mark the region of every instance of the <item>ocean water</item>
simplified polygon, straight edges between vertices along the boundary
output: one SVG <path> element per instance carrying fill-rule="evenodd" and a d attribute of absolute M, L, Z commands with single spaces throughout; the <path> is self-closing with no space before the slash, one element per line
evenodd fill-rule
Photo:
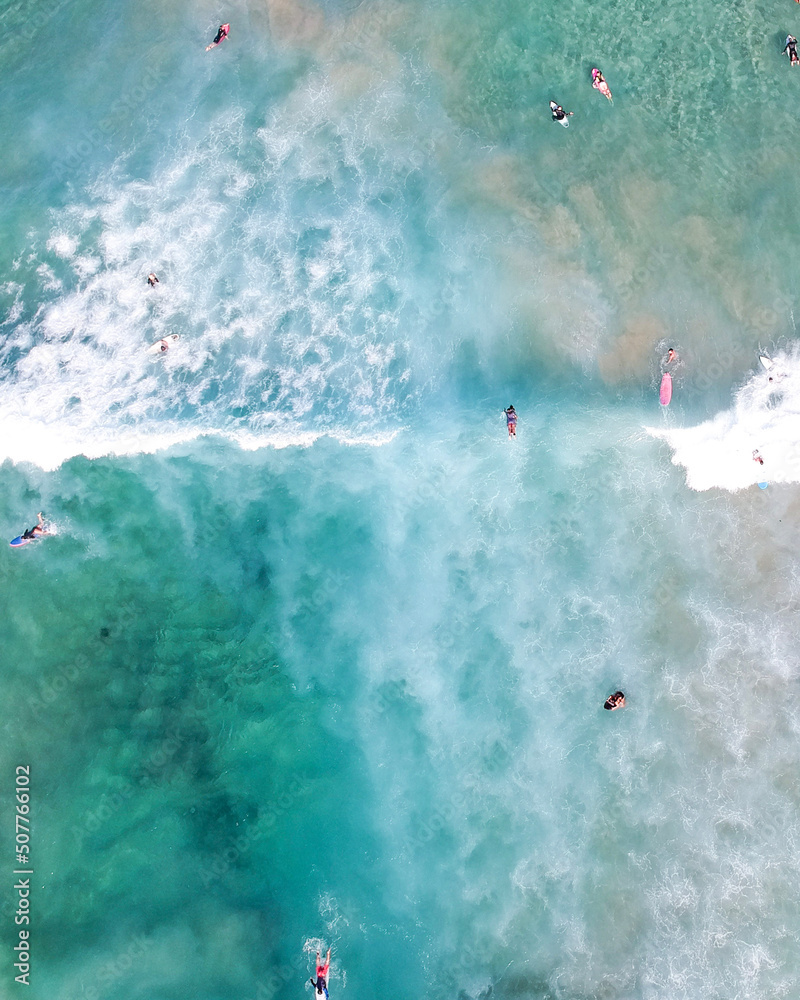
<path fill-rule="evenodd" d="M 332 947 L 330 997 L 583 1000 L 771 1000 L 800 994 L 798 551 L 800 544 L 800 354 L 797 343 L 800 201 L 793 149 L 800 78 L 779 50 L 800 16 L 797 5 L 697 0 L 663 10 L 631 0 L 545 4 L 363 0 L 150 5 L 3 2 L 0 186 L 0 520 L 10 540 L 44 512 L 54 535 L 2 555 L 3 891 L 0 895 L 1 995 L 57 1000 L 258 1000 L 310 996 L 315 952 Z M 30 767 L 30 986 L 16 983 L 15 773 Z M 677 349 L 672 405 L 658 405 L 667 348 Z M 520 415 L 517 440 L 508 440 L 502 410 L 512 402 Z M 550 98 L 574 112 L 567 130 L 550 121 Z M 590 87 L 592 66 L 604 70 L 613 104 Z M 175 332 L 181 340 L 162 357 L 146 347 Z M 231 22 L 230 38 L 206 54 L 220 20 Z M 625 710 L 603 712 L 605 697 L 624 689 Z"/>

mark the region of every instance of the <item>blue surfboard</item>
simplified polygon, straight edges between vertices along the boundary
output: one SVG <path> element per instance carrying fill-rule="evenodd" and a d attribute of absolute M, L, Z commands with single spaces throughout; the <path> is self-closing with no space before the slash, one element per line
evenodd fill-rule
<path fill-rule="evenodd" d="M 769 484 L 766 482 L 761 482 L 763 483 L 758 483 L 758 487 L 763 490 L 767 488 Z"/>
<path fill-rule="evenodd" d="M 23 538 L 22 536 L 18 536 L 10 542 L 10 546 L 15 547 L 19 547 L 27 544 L 34 540 L 31 538 Z"/>

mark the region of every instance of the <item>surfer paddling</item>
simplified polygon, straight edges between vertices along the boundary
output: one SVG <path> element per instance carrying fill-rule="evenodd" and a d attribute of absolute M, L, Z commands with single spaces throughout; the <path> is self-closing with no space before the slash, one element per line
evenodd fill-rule
<path fill-rule="evenodd" d="M 605 96 L 608 100 L 612 101 L 613 100 L 611 91 L 601 71 L 596 68 L 592 68 L 592 86 Z"/>
<path fill-rule="evenodd" d="M 329 947 L 324 964 L 321 963 L 320 951 L 318 951 L 316 957 L 316 982 L 313 977 L 310 980 L 316 991 L 317 995 L 324 996 L 325 1000 L 328 1000 L 327 980 L 330 963 L 331 950 Z"/>
<path fill-rule="evenodd" d="M 670 348 L 667 353 L 666 364 L 671 364 L 669 363 L 677 362 L 678 358 L 677 352 L 672 348 Z"/>
<path fill-rule="evenodd" d="M 763 458 L 759 453 L 758 449 L 753 451 L 752 457 L 754 461 L 763 466 L 764 462 Z"/>
<path fill-rule="evenodd" d="M 606 700 L 603 707 L 607 710 L 612 711 L 620 708 L 625 707 L 625 697 L 623 692 L 617 691 Z"/>
<path fill-rule="evenodd" d="M 153 288 L 160 281 L 153 271 L 148 276 L 147 280 L 149 285 Z"/>
<path fill-rule="evenodd" d="M 512 404 L 504 411 L 507 420 L 508 434 L 509 437 L 516 437 L 517 414 Z"/>
<path fill-rule="evenodd" d="M 44 524 L 42 513 L 40 511 L 37 515 L 38 521 L 37 525 L 34 526 L 23 533 L 21 537 L 24 540 L 31 540 L 49 534 Z"/>
<path fill-rule="evenodd" d="M 797 40 L 793 35 L 788 35 L 782 53 L 786 51 L 790 59 L 790 65 L 794 66 L 800 64 L 800 58 L 797 51 Z"/>
<path fill-rule="evenodd" d="M 219 26 L 218 31 L 213 41 L 206 47 L 206 51 L 208 51 L 212 48 L 218 45 L 229 36 L 230 24 L 226 23 Z"/>

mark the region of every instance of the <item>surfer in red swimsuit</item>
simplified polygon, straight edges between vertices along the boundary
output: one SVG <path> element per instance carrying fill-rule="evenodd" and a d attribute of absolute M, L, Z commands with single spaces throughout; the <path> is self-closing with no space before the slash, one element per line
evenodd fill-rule
<path fill-rule="evenodd" d="M 317 995 L 324 995 L 325 1000 L 328 1000 L 327 980 L 330 962 L 331 949 L 329 948 L 323 965 L 320 960 L 320 953 L 317 951 L 316 960 L 316 981 L 312 978 L 310 981 L 315 988 Z"/>
<path fill-rule="evenodd" d="M 228 37 L 230 27 L 230 23 L 220 25 L 217 34 L 212 42 L 206 47 L 206 51 L 208 51 L 213 47 L 219 45 L 221 41 Z"/>
<path fill-rule="evenodd" d="M 612 101 L 612 95 L 609 87 L 601 71 L 597 68 L 593 68 L 592 73 L 592 86 L 605 96 L 608 100 Z"/>

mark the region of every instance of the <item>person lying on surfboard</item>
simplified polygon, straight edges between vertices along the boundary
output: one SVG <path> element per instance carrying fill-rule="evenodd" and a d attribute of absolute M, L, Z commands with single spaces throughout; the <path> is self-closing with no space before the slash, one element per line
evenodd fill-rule
<path fill-rule="evenodd" d="M 759 453 L 758 449 L 755 449 L 752 456 L 754 461 L 758 462 L 762 467 L 764 463 L 763 457 Z"/>
<path fill-rule="evenodd" d="M 504 412 L 506 413 L 508 432 L 509 437 L 516 437 L 517 414 L 512 404 Z"/>
<path fill-rule="evenodd" d="M 206 51 L 208 51 L 213 47 L 219 45 L 221 41 L 228 37 L 230 27 L 230 23 L 220 25 L 217 34 L 212 42 L 206 47 Z"/>
<path fill-rule="evenodd" d="M 622 691 L 617 691 L 606 700 L 604 704 L 604 709 L 612 711 L 625 706 L 625 697 Z"/>
<path fill-rule="evenodd" d="M 49 533 L 45 527 L 43 517 L 41 512 L 37 513 L 38 524 L 27 530 L 21 535 L 22 539 L 27 540 L 40 537 Z"/>
<path fill-rule="evenodd" d="M 781 53 L 788 51 L 791 66 L 800 65 L 800 58 L 797 51 L 797 40 L 793 35 L 788 35 L 786 39 L 786 43 Z"/>
<path fill-rule="evenodd" d="M 324 995 L 325 1000 L 328 1000 L 327 979 L 330 963 L 330 958 L 331 950 L 329 947 L 324 964 L 321 963 L 319 951 L 317 952 L 316 961 L 316 982 L 312 977 L 310 980 L 318 995 Z"/>
<path fill-rule="evenodd" d="M 607 83 L 601 71 L 596 68 L 592 68 L 592 86 L 600 91 L 607 99 L 612 100 L 612 95 Z"/>

